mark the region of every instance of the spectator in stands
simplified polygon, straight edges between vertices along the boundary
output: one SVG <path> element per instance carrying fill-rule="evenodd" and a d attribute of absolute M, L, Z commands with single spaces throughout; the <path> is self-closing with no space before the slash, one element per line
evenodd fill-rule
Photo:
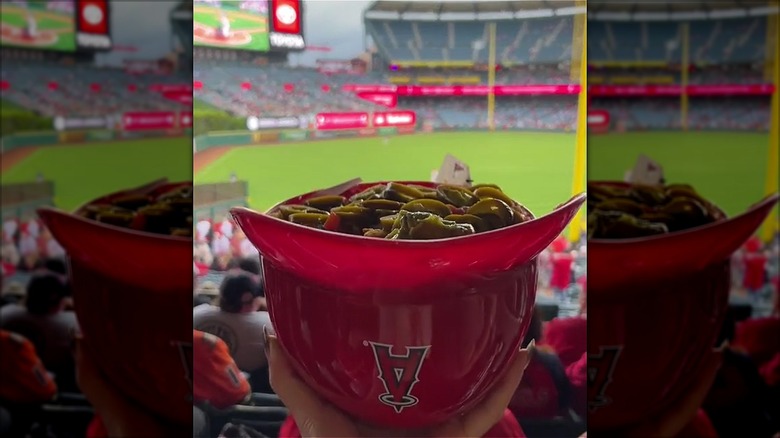
<path fill-rule="evenodd" d="M 587 302 L 586 276 L 582 275 L 578 281 L 581 287 L 579 298 L 579 315 L 565 318 L 555 318 L 545 324 L 544 332 L 539 345 L 548 347 L 557 354 L 571 385 L 571 407 L 580 417 L 585 417 L 587 413 Z"/>
<path fill-rule="evenodd" d="M 354 421 L 333 406 L 322 400 L 296 376 L 290 365 L 275 336 L 266 330 L 267 353 L 270 366 L 271 384 L 289 411 L 290 415 L 282 426 L 279 434 L 280 438 L 288 438 L 330 436 L 388 436 L 382 432 L 371 429 Z M 440 426 L 425 435 L 431 436 L 452 437 L 501 437 L 524 438 L 525 434 L 512 413 L 506 408 L 515 389 L 521 381 L 525 369 L 534 353 L 534 343 L 532 343 L 520 351 L 504 378 L 480 405 L 471 411 Z"/>
<path fill-rule="evenodd" d="M 217 270 L 224 270 L 226 269 L 231 258 L 231 250 L 229 238 L 221 231 L 215 231 L 213 234 L 213 239 L 211 245 L 211 251 L 214 258 L 212 267 Z"/>
<path fill-rule="evenodd" d="M 258 311 L 261 304 L 262 290 L 262 285 L 257 276 L 240 270 L 236 270 L 229 273 L 224 279 L 220 287 L 219 306 L 204 304 L 193 309 L 193 324 L 195 329 L 212 334 L 222 339 L 230 347 L 230 353 L 242 371 L 252 373 L 264 369 L 266 365 L 266 359 L 264 353 L 263 327 L 271 324 L 270 318 L 267 312 Z"/>
<path fill-rule="evenodd" d="M 8 265 L 15 268 L 20 265 L 21 257 L 17 248 L 13 240 L 9 238 L 10 239 L 3 239 L 2 245 L 0 248 L 0 257 L 2 258 L 2 262 L 4 266 Z"/>
<path fill-rule="evenodd" d="M 202 304 L 212 304 L 219 305 L 219 288 L 216 283 L 210 281 L 206 281 L 199 285 L 196 291 L 195 300 L 195 307 Z"/>
<path fill-rule="evenodd" d="M 36 264 L 35 269 L 40 270 L 48 271 L 65 277 L 68 275 L 68 268 L 67 263 L 64 257 L 48 257 L 39 260 Z"/>
<path fill-rule="evenodd" d="M 0 431 L 3 436 L 13 437 L 18 436 L 24 436 L 34 419 L 37 405 L 52 400 L 58 391 L 52 375 L 47 371 L 37 353 L 34 345 L 22 335 L 4 330 L 0 330 L 0 376 L 2 380 L 0 387 L 0 409 L 5 412 L 5 418 L 0 419 Z"/>
<path fill-rule="evenodd" d="M 510 409 L 521 422 L 525 419 L 550 419 L 567 414 L 570 405 L 571 387 L 559 358 L 551 349 L 540 346 L 526 368 L 523 380 L 517 388 L 509 405 Z M 542 335 L 542 322 L 538 308 L 536 308 L 528 331 L 522 344 L 524 348 L 533 340 L 541 341 Z"/>
<path fill-rule="evenodd" d="M 72 334 L 77 328 L 75 312 L 64 310 L 66 305 L 67 287 L 63 276 L 46 271 L 34 274 L 27 286 L 24 306 L 12 304 L 0 308 L 0 328 L 22 334 L 34 344 L 46 367 L 56 375 L 58 384 L 63 390 L 71 390 L 75 387 L 71 341 Z"/>
<path fill-rule="evenodd" d="M 194 384 L 193 393 L 193 399 L 196 404 L 206 403 L 218 409 L 225 409 L 233 405 L 246 401 L 252 395 L 249 383 L 230 355 L 227 344 L 219 338 L 209 333 L 193 330 L 193 368 L 194 372 L 193 379 Z"/>
<path fill-rule="evenodd" d="M 0 404 L 7 403 L 27 404 L 51 401 L 58 391 L 52 375 L 47 370 L 39 357 L 33 344 L 22 335 L 4 330 L 0 330 L 0 357 L 4 358 L 0 363 L 0 374 L 3 378 L 3 385 L 0 385 Z"/>
<path fill-rule="evenodd" d="M 777 401 L 772 400 L 770 390 L 760 375 L 758 366 L 750 356 L 733 347 L 725 347 L 723 354 L 723 362 L 715 380 L 712 385 L 703 406 L 720 436 L 724 437 L 739 436 L 747 436 L 759 438 L 770 438 L 780 430 L 780 414 Z M 737 324 L 734 312 L 730 311 L 725 319 L 719 342 L 734 342 Z M 777 331 L 772 338 L 767 339 L 769 345 L 776 344 Z"/>

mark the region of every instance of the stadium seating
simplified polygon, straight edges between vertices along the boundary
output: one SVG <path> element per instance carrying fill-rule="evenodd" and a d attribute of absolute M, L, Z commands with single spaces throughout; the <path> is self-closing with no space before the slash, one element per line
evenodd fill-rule
<path fill-rule="evenodd" d="M 129 111 L 181 110 L 181 104 L 164 98 L 160 94 L 149 89 L 152 84 L 186 84 L 190 81 L 185 77 L 174 75 L 161 76 L 155 75 L 132 75 L 122 70 L 79 65 L 66 65 L 44 62 L 24 63 L 17 62 L 4 64 L 0 76 L 9 83 L 9 89 L 2 91 L 2 97 L 23 107 L 49 117 L 60 115 L 77 116 L 103 116 Z M 100 86 L 99 92 L 90 90 L 93 83 Z"/>
<path fill-rule="evenodd" d="M 588 27 L 588 56 L 590 61 L 602 62 L 615 61 L 654 61 L 677 62 L 682 55 L 681 38 L 681 24 L 677 22 L 655 21 L 641 22 L 597 21 L 591 20 Z M 690 33 L 691 61 L 697 63 L 747 63 L 763 60 L 766 35 L 766 19 L 761 17 L 714 20 L 699 20 L 690 22 Z"/>
<path fill-rule="evenodd" d="M 381 79 L 368 76 L 325 76 L 313 70 L 295 69 L 276 67 L 261 67 L 237 64 L 233 65 L 223 63 L 206 68 L 199 68 L 194 74 L 194 79 L 203 83 L 203 89 L 194 91 L 195 98 L 240 117 L 254 116 L 284 116 L 313 114 L 320 112 L 370 111 L 382 108 L 374 104 L 357 98 L 352 94 L 341 91 L 341 86 L 347 83 L 382 83 Z M 241 87 L 244 82 L 251 83 L 251 89 L 247 90 Z M 294 86 L 289 91 L 285 90 L 286 83 Z M 323 90 L 323 85 L 328 85 L 328 91 Z"/>
<path fill-rule="evenodd" d="M 500 97 L 496 98 L 495 123 L 497 127 L 508 129 L 546 130 L 563 131 L 576 129 L 576 96 L 545 96 L 543 97 Z M 487 102 L 485 98 L 464 98 L 457 99 L 437 98 L 414 98 L 402 99 L 399 103 L 402 107 L 416 111 L 419 117 L 434 128 L 472 128 L 487 127 Z"/>
<path fill-rule="evenodd" d="M 689 127 L 698 130 L 751 130 L 755 131 L 768 130 L 770 119 L 769 100 L 764 97 L 742 97 L 724 98 L 690 98 L 688 118 Z M 607 110 L 611 115 L 611 119 L 627 130 L 656 130 L 679 129 L 681 125 L 680 102 L 679 98 L 661 98 L 627 99 L 601 98 L 592 100 L 590 107 Z"/>
<path fill-rule="evenodd" d="M 380 20 L 366 19 L 366 28 L 383 55 L 390 61 L 459 61 L 488 62 L 488 32 L 486 23 L 477 21 L 430 21 Z M 497 23 L 496 40 L 497 61 L 507 64 L 530 63 L 546 64 L 567 61 L 571 55 L 573 21 L 572 17 L 548 17 L 519 20 L 502 20 Z"/>

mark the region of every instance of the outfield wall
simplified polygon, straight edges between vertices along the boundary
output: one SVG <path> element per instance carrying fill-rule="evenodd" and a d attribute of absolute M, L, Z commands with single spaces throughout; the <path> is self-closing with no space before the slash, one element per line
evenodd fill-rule
<path fill-rule="evenodd" d="M 0 141 L 0 152 L 4 153 L 19 149 L 34 147 L 55 146 L 60 145 L 115 141 L 150 138 L 192 136 L 192 129 L 186 129 L 175 129 L 144 131 L 91 130 L 85 131 L 64 131 L 60 132 L 54 131 L 29 132 L 13 134 L 3 137 Z"/>
<path fill-rule="evenodd" d="M 418 127 L 410 126 L 406 127 L 367 128 L 356 130 L 285 130 L 251 131 L 246 130 L 234 131 L 216 131 L 194 137 L 193 142 L 193 152 L 198 153 L 211 148 L 224 147 L 234 147 L 250 145 L 268 145 L 297 142 L 343 138 L 372 137 L 381 137 L 431 132 L 467 132 L 486 131 L 486 128 L 444 128 Z M 545 130 L 523 129 L 500 129 L 500 131 L 535 132 L 574 132 L 574 130 L 561 130 L 557 131 Z"/>

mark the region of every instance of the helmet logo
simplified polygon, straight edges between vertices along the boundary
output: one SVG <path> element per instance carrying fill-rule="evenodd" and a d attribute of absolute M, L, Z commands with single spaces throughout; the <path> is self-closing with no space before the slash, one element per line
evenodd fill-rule
<path fill-rule="evenodd" d="M 396 413 L 401 413 L 403 409 L 417 405 L 420 400 L 411 393 L 419 378 L 419 373 L 425 359 L 430 346 L 405 347 L 406 353 L 402 355 L 396 355 L 392 353 L 393 345 L 365 341 L 364 345 L 371 346 L 377 366 L 378 374 L 377 378 L 384 384 L 385 392 L 378 397 L 380 402 L 393 408 Z"/>
<path fill-rule="evenodd" d="M 621 346 L 599 347 L 599 354 L 588 354 L 587 376 L 588 392 L 588 406 L 590 411 L 594 411 L 599 408 L 604 407 L 610 404 L 611 400 L 606 394 L 607 388 L 612 381 L 613 374 L 622 348 Z"/>

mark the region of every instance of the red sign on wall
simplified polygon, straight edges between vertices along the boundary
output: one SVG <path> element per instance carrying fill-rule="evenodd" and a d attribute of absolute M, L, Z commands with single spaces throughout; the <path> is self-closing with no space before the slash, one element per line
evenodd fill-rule
<path fill-rule="evenodd" d="M 373 127 L 388 127 L 411 126 L 416 125 L 416 114 L 412 111 L 395 111 L 391 112 L 375 112 L 373 115 Z"/>
<path fill-rule="evenodd" d="M 171 129 L 176 127 L 177 115 L 175 112 L 128 112 L 123 114 L 122 119 L 122 128 L 127 131 L 152 130 L 158 130 Z"/>
<path fill-rule="evenodd" d="M 367 92 L 363 92 L 356 95 L 360 98 L 372 102 L 376 104 L 384 106 L 388 108 L 395 108 L 397 105 L 397 95 L 393 93 L 383 93 Z"/>
<path fill-rule="evenodd" d="M 320 113 L 316 115 L 315 120 L 316 126 L 318 130 L 351 129 L 359 129 L 369 127 L 369 114 L 364 112 L 355 112 L 353 113 Z"/>

